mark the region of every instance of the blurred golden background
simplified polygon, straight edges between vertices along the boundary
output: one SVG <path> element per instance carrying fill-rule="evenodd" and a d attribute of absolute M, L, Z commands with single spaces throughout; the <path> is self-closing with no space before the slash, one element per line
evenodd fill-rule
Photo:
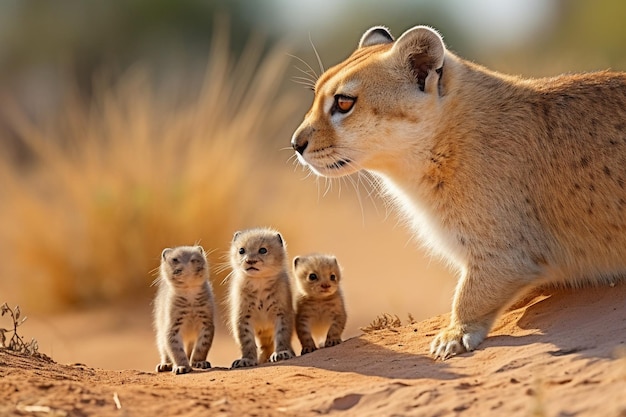
<path fill-rule="evenodd" d="M 99 368 L 152 370 L 157 360 L 151 325 L 152 282 L 162 248 L 198 242 L 208 249 L 214 269 L 223 263 L 234 231 L 254 226 L 272 226 L 283 232 L 290 256 L 316 251 L 335 253 L 344 269 L 344 290 L 350 318 L 345 336 L 353 336 L 381 312 L 419 319 L 448 311 L 456 278 L 439 260 L 428 258 L 396 215 L 359 176 L 333 181 L 315 178 L 296 164 L 288 141 L 312 101 L 312 93 L 294 81 L 306 67 L 319 68 L 312 43 L 326 68 L 350 54 L 364 31 L 372 25 L 384 24 L 397 36 L 415 24 L 427 24 L 439 29 L 451 51 L 499 71 L 534 76 L 608 68 L 626 70 L 626 3 L 616 0 L 471 0 L 415 1 L 243 0 L 186 1 L 130 0 L 122 2 L 29 0 L 0 2 L 0 301 L 19 306 L 30 317 L 22 332 L 39 340 L 40 350 L 61 362 L 82 362 Z M 240 354 L 219 317 L 218 332 L 209 358 L 214 365 L 227 366 Z M 219 300 L 223 299 L 225 273 L 213 273 L 213 286 Z"/>

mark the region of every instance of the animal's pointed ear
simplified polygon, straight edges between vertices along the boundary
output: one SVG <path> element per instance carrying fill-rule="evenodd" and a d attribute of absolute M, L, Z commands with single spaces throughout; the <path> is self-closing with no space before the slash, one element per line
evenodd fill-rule
<path fill-rule="evenodd" d="M 240 231 L 236 231 L 233 235 L 232 242 L 236 241 L 239 236 L 240 236 L 242 232 Z"/>
<path fill-rule="evenodd" d="M 173 252 L 173 249 L 169 248 L 165 248 L 162 252 L 161 255 L 161 257 L 164 261 L 166 258 L 166 256 L 172 252 Z"/>
<path fill-rule="evenodd" d="M 365 32 L 362 36 L 359 43 L 358 47 L 360 48 L 374 45 L 390 43 L 394 41 L 393 37 L 388 30 L 388 29 L 382 26 L 374 26 Z"/>
<path fill-rule="evenodd" d="M 300 260 L 300 258 L 301 257 L 297 256 L 293 259 L 293 264 L 294 268 L 297 267 L 298 264 Z"/>
<path fill-rule="evenodd" d="M 276 235 L 281 247 L 284 246 L 284 241 L 280 233 L 276 233 Z"/>
<path fill-rule="evenodd" d="M 431 72 L 440 70 L 444 64 L 445 46 L 441 36 L 434 30 L 428 27 L 422 26 L 417 26 L 406 31 L 395 43 L 392 50 L 400 60 L 402 65 L 410 71 L 411 71 L 421 89 L 426 92 L 426 79 Z"/>

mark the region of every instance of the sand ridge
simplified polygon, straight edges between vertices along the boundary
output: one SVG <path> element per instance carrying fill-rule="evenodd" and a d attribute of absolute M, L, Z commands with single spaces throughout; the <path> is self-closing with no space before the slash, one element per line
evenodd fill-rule
<path fill-rule="evenodd" d="M 97 369 L 81 364 L 64 365 L 0 351 L 0 415 L 15 416 L 35 415 L 66 416 L 141 416 L 164 415 L 199 416 L 315 416 L 324 415 L 373 416 L 626 416 L 626 285 L 580 290 L 560 290 L 534 297 L 526 305 L 504 313 L 479 350 L 437 363 L 427 355 L 431 337 L 449 320 L 445 315 L 406 325 L 378 330 L 351 339 L 336 347 L 324 349 L 281 363 L 240 370 L 217 368 L 179 376 L 131 370 L 116 371 Z"/>

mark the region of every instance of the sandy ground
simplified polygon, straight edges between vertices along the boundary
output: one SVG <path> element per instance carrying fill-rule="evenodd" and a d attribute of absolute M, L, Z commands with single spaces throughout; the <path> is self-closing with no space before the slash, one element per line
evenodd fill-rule
<path fill-rule="evenodd" d="M 315 416 L 319 415 L 380 416 L 603 416 L 626 417 L 626 286 L 556 292 L 536 296 L 524 306 L 505 313 L 479 350 L 439 363 L 427 357 L 428 345 L 435 332 L 447 323 L 448 315 L 439 316 L 420 322 L 377 330 L 348 340 L 336 347 L 324 349 L 277 365 L 266 365 L 244 370 L 230 370 L 220 367 L 179 376 L 135 370 L 103 370 L 80 364 L 62 364 L 0 351 L 0 416 L 138 416 L 168 415 L 201 416 Z"/>

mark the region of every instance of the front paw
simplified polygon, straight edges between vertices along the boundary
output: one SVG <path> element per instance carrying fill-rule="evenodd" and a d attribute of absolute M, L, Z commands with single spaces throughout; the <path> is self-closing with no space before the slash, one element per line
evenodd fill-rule
<path fill-rule="evenodd" d="M 173 367 L 172 372 L 173 373 L 177 375 L 184 374 L 191 372 L 192 370 L 191 366 L 187 365 L 183 365 L 181 366 L 177 366 Z"/>
<path fill-rule="evenodd" d="M 195 361 L 192 363 L 192 367 L 194 368 L 203 369 L 207 369 L 211 368 L 211 366 L 210 362 L 205 360 L 206 361 Z"/>
<path fill-rule="evenodd" d="M 458 325 L 450 325 L 449 327 L 439 332 L 432 342 L 430 349 L 430 353 L 435 360 L 440 359 L 445 360 L 455 355 L 474 350 L 484 339 L 487 333 L 487 329 L 483 326 L 477 325 L 468 325 L 464 326 Z"/>
<path fill-rule="evenodd" d="M 248 358 L 242 358 L 234 361 L 231 366 L 231 369 L 249 367 L 256 366 L 257 364 L 257 360 Z"/>
<path fill-rule="evenodd" d="M 274 352 L 270 357 L 270 362 L 276 362 L 285 360 L 293 358 L 295 355 L 292 351 L 288 350 L 284 350 L 282 351 Z"/>
<path fill-rule="evenodd" d="M 342 341 L 340 338 L 335 339 L 327 338 L 325 342 L 324 347 L 330 347 L 338 345 L 343 342 Z"/>
<path fill-rule="evenodd" d="M 302 355 L 313 352 L 314 351 L 318 349 L 313 345 L 311 346 L 303 346 L 301 351 L 301 355 Z"/>
<path fill-rule="evenodd" d="M 156 366 L 156 372 L 167 372 L 172 371 L 172 364 L 170 363 L 161 363 Z"/>

